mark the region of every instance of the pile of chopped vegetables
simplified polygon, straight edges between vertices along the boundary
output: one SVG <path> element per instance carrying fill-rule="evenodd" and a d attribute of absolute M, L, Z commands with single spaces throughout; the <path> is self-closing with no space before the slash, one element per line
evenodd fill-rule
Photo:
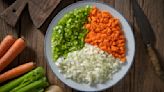
<path fill-rule="evenodd" d="M 60 72 L 62 72 L 66 78 L 68 78 L 73 79 L 73 80 L 78 82 L 79 83 L 84 83 L 94 85 L 94 84 L 103 83 L 107 80 L 112 78 L 113 73 L 114 73 L 120 69 L 120 63 L 119 59 L 115 59 L 112 55 L 107 53 L 103 51 L 97 47 L 89 45 L 90 44 L 85 44 L 84 48 L 78 51 L 74 51 L 68 54 L 68 55 L 59 65 L 57 61 L 57 65 L 60 67 Z"/>
<path fill-rule="evenodd" d="M 61 56 L 66 55 L 70 52 L 73 51 L 81 49 L 84 45 L 84 38 L 88 31 L 87 30 L 83 25 L 87 21 L 87 17 L 91 8 L 90 6 L 86 6 L 78 9 L 74 9 L 73 11 L 69 12 L 62 17 L 59 21 L 57 25 L 53 28 L 52 40 L 51 41 L 52 45 L 53 59 L 56 60 Z"/>
<path fill-rule="evenodd" d="M 100 11 L 98 8 L 94 7 L 93 7 L 90 14 L 88 18 L 89 22 L 85 25 L 89 32 L 86 37 L 84 41 L 95 46 L 97 46 L 101 49 L 107 52 L 117 58 L 120 58 L 122 62 L 124 62 L 126 61 L 125 52 L 126 51 L 125 44 L 125 39 L 122 31 L 120 25 L 119 20 L 113 17 L 109 12 L 105 11 Z"/>
<path fill-rule="evenodd" d="M 64 15 L 59 21 L 57 25 L 53 28 L 53 32 L 51 42 L 53 57 L 55 64 L 59 67 L 59 71 L 67 78 L 71 79 L 79 83 L 88 84 L 96 84 L 103 83 L 110 79 L 112 79 L 112 75 L 116 72 L 121 69 L 121 63 L 127 62 L 126 61 L 126 40 L 120 24 L 118 19 L 114 18 L 109 12 L 100 10 L 94 6 L 87 6 L 79 8 L 78 8 L 71 11 Z"/>

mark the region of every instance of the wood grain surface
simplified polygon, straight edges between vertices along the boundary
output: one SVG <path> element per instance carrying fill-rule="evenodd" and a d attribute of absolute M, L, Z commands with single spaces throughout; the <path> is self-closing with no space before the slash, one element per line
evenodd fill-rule
<path fill-rule="evenodd" d="M 132 27 L 136 42 L 136 51 L 133 65 L 132 66 L 129 71 L 124 78 L 115 85 L 112 87 L 108 89 L 103 91 L 104 92 L 164 92 L 164 81 L 161 81 L 155 74 L 153 68 L 143 44 L 141 37 L 140 31 L 136 22 L 136 20 L 134 16 L 133 15 L 132 4 L 131 0 L 101 0 L 101 1 L 106 3 L 113 7 L 121 13 L 127 20 L 131 26 Z M 69 5 L 72 3 L 77 2 L 77 0 L 62 0 L 60 3 L 40 29 L 38 29 L 33 25 L 31 20 L 27 11 L 27 7 L 21 16 L 15 28 L 13 28 L 8 25 L 3 21 L 5 20 L 0 19 L 0 42 L 7 34 L 11 34 L 15 36 L 15 37 L 19 37 L 24 36 L 27 42 L 27 46 L 25 50 L 14 60 L 12 64 L 11 64 L 3 71 L 6 71 L 11 68 L 24 63 L 32 60 L 32 61 L 36 62 L 38 66 L 43 66 L 47 72 L 46 72 L 48 79 L 51 84 L 55 84 L 58 85 L 63 88 L 64 92 L 77 92 L 77 91 L 69 87 L 63 83 L 56 77 L 55 76 L 47 63 L 45 58 L 44 57 L 44 38 L 48 25 L 51 21 L 51 20 L 60 10 Z M 157 42 L 156 40 L 155 48 L 157 51 L 161 64 L 161 65 L 164 69 L 164 30 L 163 32 L 164 26 L 164 0 L 137 0 L 144 11 L 145 14 L 148 18 L 154 31 L 156 38 Z M 3 0 L 0 0 L 0 13 L 5 10 L 8 6 Z"/>
<path fill-rule="evenodd" d="M 38 1 L 34 0 L 16 0 L 16 1 L 11 4 L 13 5 L 10 5 L 6 10 L 2 12 L 0 17 L 2 17 L 6 22 L 8 24 L 14 27 L 15 27 L 16 24 L 22 13 L 22 12 L 27 5 L 28 9 L 27 11 L 26 9 L 26 13 L 28 10 L 31 19 L 36 28 L 40 28 L 42 25 L 50 15 L 55 8 L 56 8 L 60 1 L 61 0 L 36 0 Z M 9 0 L 8 3 L 12 2 L 12 0 L 11 1 Z"/>

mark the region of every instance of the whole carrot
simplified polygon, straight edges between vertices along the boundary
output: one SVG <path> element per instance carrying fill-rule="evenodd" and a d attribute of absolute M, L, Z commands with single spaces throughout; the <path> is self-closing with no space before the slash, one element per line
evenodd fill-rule
<path fill-rule="evenodd" d="M 13 44 L 16 40 L 16 38 L 15 38 L 11 35 L 7 35 L 2 41 L 0 44 L 0 59 L 2 57 Z"/>
<path fill-rule="evenodd" d="M 19 76 L 31 70 L 35 67 L 35 64 L 32 62 L 28 62 L 30 63 L 26 63 L 17 67 L 10 70 L 0 75 L 0 83 L 4 82 L 5 81 Z"/>
<path fill-rule="evenodd" d="M 20 54 L 25 47 L 26 45 L 24 39 L 20 38 L 19 39 L 18 38 L 10 48 L 0 60 L 0 73 L 9 63 L 10 65 L 11 61 L 13 61 L 18 54 Z"/>

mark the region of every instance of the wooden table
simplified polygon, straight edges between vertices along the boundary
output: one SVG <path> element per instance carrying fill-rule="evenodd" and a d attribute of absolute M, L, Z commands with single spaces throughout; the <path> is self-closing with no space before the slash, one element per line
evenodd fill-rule
<path fill-rule="evenodd" d="M 161 81 L 154 73 L 152 65 L 148 57 L 143 45 L 141 38 L 140 31 L 136 23 L 135 17 L 133 15 L 132 5 L 131 0 L 101 0 L 104 2 L 112 6 L 122 14 L 127 19 L 133 30 L 134 36 L 135 34 L 136 46 L 136 53 L 133 65 L 125 77 L 114 86 L 104 91 L 105 92 L 164 92 L 164 82 Z M 11 34 L 15 36 L 15 37 L 19 37 L 24 36 L 24 37 L 27 42 L 27 46 L 25 50 L 12 62 L 6 70 L 11 69 L 11 68 L 29 61 L 32 60 L 37 63 L 38 66 L 43 66 L 47 72 L 46 72 L 48 79 L 51 84 L 55 84 L 61 86 L 64 90 L 64 92 L 76 92 L 75 90 L 69 87 L 64 84 L 57 78 L 56 78 L 46 61 L 44 57 L 44 38 L 47 27 L 51 20 L 57 13 L 58 12 L 65 7 L 70 4 L 76 2 L 76 0 L 62 0 L 58 7 L 54 10 L 52 14 L 40 29 L 36 29 L 33 25 L 26 8 L 19 20 L 15 28 L 13 28 L 8 25 L 1 19 L 0 20 L 0 42 L 7 34 Z M 155 49 L 156 49 L 162 65 L 164 68 L 164 29 L 164 0 L 138 0 L 139 3 L 143 9 L 149 20 L 154 30 L 156 37 L 157 41 L 155 45 Z M 0 13 L 8 7 L 8 6 L 4 1 L 6 0 L 0 0 Z"/>

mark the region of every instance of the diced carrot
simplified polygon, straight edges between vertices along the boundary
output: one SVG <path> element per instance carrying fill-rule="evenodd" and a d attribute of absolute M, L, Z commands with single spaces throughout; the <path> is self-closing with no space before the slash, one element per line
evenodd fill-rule
<path fill-rule="evenodd" d="M 85 26 L 88 30 L 90 28 L 90 24 L 86 24 Z"/>
<path fill-rule="evenodd" d="M 96 9 L 93 9 L 92 11 L 92 15 L 95 15 L 96 13 Z"/>
<path fill-rule="evenodd" d="M 126 61 L 126 57 L 122 57 L 124 58 L 121 58 L 121 61 L 124 63 Z"/>
<path fill-rule="evenodd" d="M 119 48 L 115 46 L 111 46 L 111 50 L 113 51 L 117 51 L 118 49 Z"/>
<path fill-rule="evenodd" d="M 89 43 L 90 41 L 91 43 L 91 39 L 85 39 L 85 42 Z"/>
<path fill-rule="evenodd" d="M 121 49 L 119 50 L 124 50 L 126 48 L 122 47 L 118 47 Z"/>
<path fill-rule="evenodd" d="M 121 29 L 121 26 L 118 19 L 114 18 L 110 13 L 106 11 L 102 11 L 97 8 L 94 6 L 91 11 L 88 17 L 89 22 L 85 25 L 86 29 L 90 30 L 85 39 L 85 43 L 86 42 L 95 46 L 97 46 L 103 50 L 111 54 L 115 57 L 120 59 L 121 60 L 126 61 L 125 52 L 126 54 L 125 41 L 125 37 Z"/>

